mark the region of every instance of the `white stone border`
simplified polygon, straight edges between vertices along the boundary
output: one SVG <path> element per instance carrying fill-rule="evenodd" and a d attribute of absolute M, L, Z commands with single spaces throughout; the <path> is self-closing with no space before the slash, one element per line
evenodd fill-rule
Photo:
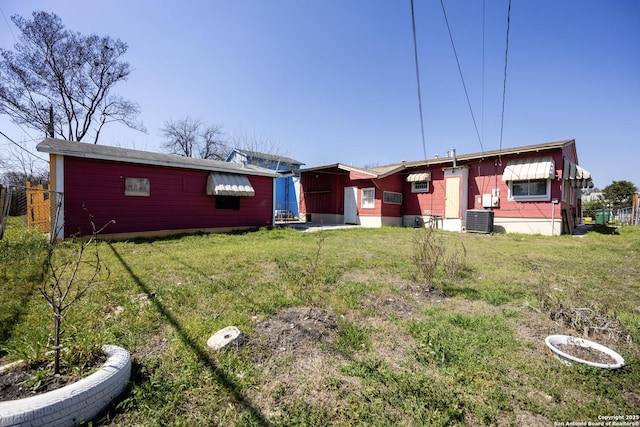
<path fill-rule="evenodd" d="M 102 348 L 108 359 L 100 370 L 74 383 L 52 391 L 22 399 L 0 402 L 0 427 L 4 427 L 20 425 L 39 426 L 70 426 L 79 424 L 90 420 L 99 414 L 114 399 L 125 389 L 130 378 L 131 372 L 131 361 L 129 352 L 118 346 L 107 345 Z"/>

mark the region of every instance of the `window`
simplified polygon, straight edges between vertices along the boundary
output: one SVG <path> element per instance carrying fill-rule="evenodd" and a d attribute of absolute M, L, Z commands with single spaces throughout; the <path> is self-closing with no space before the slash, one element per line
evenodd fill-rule
<path fill-rule="evenodd" d="M 429 192 L 429 181 L 420 181 L 416 182 L 412 182 L 412 187 L 411 189 L 412 193 L 418 193 Z"/>
<path fill-rule="evenodd" d="M 215 196 L 216 209 L 240 210 L 240 197 L 234 196 Z"/>
<path fill-rule="evenodd" d="M 383 201 L 384 203 L 393 204 L 402 204 L 402 193 L 393 192 L 389 192 L 385 191 L 384 193 L 383 191 Z"/>
<path fill-rule="evenodd" d="M 362 192 L 361 207 L 364 208 L 368 208 L 372 209 L 375 208 L 375 188 L 364 188 L 360 191 Z"/>
<path fill-rule="evenodd" d="M 550 180 L 540 179 L 535 179 L 533 180 L 513 181 L 509 181 L 509 191 L 510 189 L 509 199 L 516 201 L 546 201 L 550 200 Z"/>
<path fill-rule="evenodd" d="M 124 192 L 125 196 L 137 196 L 150 197 L 150 182 L 148 178 L 139 178 L 125 177 L 125 188 Z"/>

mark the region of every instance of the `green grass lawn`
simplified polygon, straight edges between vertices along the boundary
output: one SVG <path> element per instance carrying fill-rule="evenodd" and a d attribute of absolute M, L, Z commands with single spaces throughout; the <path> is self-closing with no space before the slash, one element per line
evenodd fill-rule
<path fill-rule="evenodd" d="M 96 425 L 515 425 L 552 425 L 556 422 L 596 422 L 599 416 L 640 414 L 640 229 L 619 227 L 614 234 L 591 232 L 584 237 L 462 234 L 437 231 L 433 236 L 445 246 L 445 260 L 456 254 L 464 259 L 453 272 L 443 261 L 430 284 L 424 283 L 413 260 L 415 240 L 425 237 L 413 228 L 390 228 L 354 229 L 302 233 L 289 229 L 265 229 L 240 234 L 192 235 L 166 239 L 99 243 L 100 256 L 111 272 L 107 282 L 100 283 L 67 313 L 63 338 L 67 346 L 79 349 L 105 344 L 117 344 L 131 351 L 134 367 L 129 388 Z M 0 243 L 0 344 L 5 360 L 40 357 L 49 349 L 51 314 L 38 290 L 46 243 L 43 237 L 23 229 L 19 221 L 12 221 Z M 543 341 L 548 334 L 582 335 L 587 331 L 591 339 L 611 347 L 624 356 L 627 365 L 618 371 L 602 370 L 582 365 L 565 366 L 551 356 Z M 213 353 L 205 343 L 214 332 L 230 325 L 238 326 L 249 338 L 243 345 Z M 592 318 L 580 317 L 578 313 L 592 313 Z"/>

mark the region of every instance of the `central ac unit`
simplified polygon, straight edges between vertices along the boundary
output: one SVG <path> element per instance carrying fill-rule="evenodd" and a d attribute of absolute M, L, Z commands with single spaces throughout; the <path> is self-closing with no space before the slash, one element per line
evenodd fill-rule
<path fill-rule="evenodd" d="M 467 210 L 466 217 L 466 225 L 465 227 L 467 232 L 485 233 L 486 234 L 491 233 L 493 229 L 494 212 L 489 210 L 473 209 L 475 210 Z"/>

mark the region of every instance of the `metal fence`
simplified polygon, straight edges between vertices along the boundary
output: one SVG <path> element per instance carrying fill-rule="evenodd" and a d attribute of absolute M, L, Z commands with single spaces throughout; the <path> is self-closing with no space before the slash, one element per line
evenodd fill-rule
<path fill-rule="evenodd" d="M 63 201 L 63 193 L 50 190 L 41 185 L 31 185 L 28 181 L 26 186 L 12 186 L 0 188 L 0 205 L 2 208 L 0 219 L 0 239 L 4 238 L 4 233 L 10 218 L 18 218 L 19 221 L 24 221 L 24 225 L 30 229 L 34 229 L 48 234 L 50 241 L 54 241 L 62 225 L 59 220 Z"/>
<path fill-rule="evenodd" d="M 640 225 L 640 206 L 627 207 L 629 208 L 618 209 L 615 214 L 615 219 L 622 225 Z"/>

